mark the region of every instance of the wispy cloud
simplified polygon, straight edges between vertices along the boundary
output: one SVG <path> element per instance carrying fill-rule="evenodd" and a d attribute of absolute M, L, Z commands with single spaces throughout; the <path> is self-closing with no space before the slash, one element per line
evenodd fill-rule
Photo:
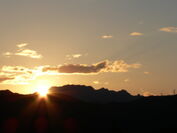
<path fill-rule="evenodd" d="M 21 44 L 17 44 L 18 49 L 19 48 L 22 48 L 28 45 L 27 43 L 23 43 Z"/>
<path fill-rule="evenodd" d="M 35 50 L 24 48 L 29 44 L 26 43 L 22 43 L 24 44 L 19 44 L 17 45 L 18 49 L 17 51 L 13 53 L 14 52 L 5 52 L 3 55 L 7 57 L 10 57 L 15 55 L 18 56 L 23 56 L 35 59 L 41 59 L 43 56 L 36 51 Z"/>
<path fill-rule="evenodd" d="M 5 77 L 0 77 L 0 83 L 2 83 L 6 81 L 13 80 L 15 78 Z"/>
<path fill-rule="evenodd" d="M 22 56 L 30 57 L 31 58 L 38 59 L 42 58 L 42 55 L 38 53 L 36 52 L 38 51 L 28 49 L 24 49 L 22 50 L 18 51 L 20 52 L 15 53 L 15 55 Z"/>
<path fill-rule="evenodd" d="M 69 60 L 76 59 L 74 58 L 79 58 L 84 55 L 80 54 L 73 54 L 71 55 L 66 55 L 66 59 Z"/>
<path fill-rule="evenodd" d="M 4 55 L 2 56 L 9 57 L 10 57 L 14 54 L 10 52 L 6 52 L 2 54 Z"/>
<path fill-rule="evenodd" d="M 177 27 L 162 27 L 164 28 L 160 28 L 160 31 L 166 32 L 177 33 Z"/>
<path fill-rule="evenodd" d="M 143 36 L 143 33 L 137 32 L 134 32 L 130 33 L 130 36 Z"/>
<path fill-rule="evenodd" d="M 110 39 L 114 37 L 111 35 L 104 35 L 100 37 L 103 39 Z"/>
<path fill-rule="evenodd" d="M 40 70 L 35 68 L 33 69 L 28 68 L 21 66 L 3 66 L 0 70 L 0 75 L 1 81 L 0 83 L 7 84 L 28 84 L 29 82 L 30 81 L 36 79 L 37 76 L 41 76 L 38 74 L 40 74 Z"/>

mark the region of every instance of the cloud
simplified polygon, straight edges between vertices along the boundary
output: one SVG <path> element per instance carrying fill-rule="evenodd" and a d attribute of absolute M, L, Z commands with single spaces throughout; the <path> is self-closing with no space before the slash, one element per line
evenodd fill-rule
<path fill-rule="evenodd" d="M 43 68 L 43 72 L 54 71 L 58 73 L 66 73 L 89 74 L 104 72 L 128 72 L 129 67 L 130 68 L 132 68 L 136 69 L 141 67 L 141 64 L 137 63 L 133 64 L 127 64 L 125 61 L 121 60 L 111 62 L 111 61 L 106 60 L 106 61 L 99 62 L 95 64 L 90 65 L 82 64 L 68 64 L 56 66 L 47 66 Z"/>
<path fill-rule="evenodd" d="M 164 27 L 159 30 L 165 32 L 177 33 L 177 27 Z"/>
<path fill-rule="evenodd" d="M 27 43 L 21 43 L 23 44 L 18 44 L 17 46 L 18 48 L 22 48 L 28 45 Z"/>
<path fill-rule="evenodd" d="M 0 77 L 0 83 L 2 83 L 9 80 L 13 80 L 15 78 L 5 77 Z"/>
<path fill-rule="evenodd" d="M 93 81 L 94 84 L 100 84 L 100 82 L 98 81 Z"/>
<path fill-rule="evenodd" d="M 13 55 L 14 54 L 10 52 L 6 52 L 2 54 L 4 55 L 3 56 L 9 57 Z"/>
<path fill-rule="evenodd" d="M 21 66 L 4 66 L 1 68 L 1 72 L 12 73 L 20 73 L 27 72 L 31 73 L 31 69 Z"/>
<path fill-rule="evenodd" d="M 43 68 L 43 72 L 52 71 L 57 71 L 59 73 L 97 73 L 101 71 L 101 69 L 106 68 L 107 63 L 108 62 L 104 61 L 96 64 L 91 65 L 81 64 L 70 64 L 60 65 L 57 67 L 45 67 Z"/>
<path fill-rule="evenodd" d="M 103 39 L 110 39 L 114 37 L 111 35 L 104 35 L 100 37 Z"/>
<path fill-rule="evenodd" d="M 107 72 L 128 72 L 129 68 L 132 68 L 136 69 L 141 67 L 141 64 L 137 63 L 132 64 L 128 64 L 123 60 L 119 60 L 111 62 L 109 60 L 108 66 L 102 71 Z"/>
<path fill-rule="evenodd" d="M 129 36 L 142 36 L 143 34 L 144 33 L 137 32 L 133 32 L 129 34 L 131 35 Z"/>
<path fill-rule="evenodd" d="M 32 58 L 38 59 L 42 58 L 42 55 L 37 53 L 36 51 L 28 49 L 23 49 L 25 50 L 20 50 L 19 52 L 15 53 L 15 55 L 22 56 L 24 56 Z"/>
<path fill-rule="evenodd" d="M 146 71 L 145 70 L 144 74 L 149 75 L 151 73 Z"/>
<path fill-rule="evenodd" d="M 21 66 L 3 66 L 0 70 L 0 77 L 4 77 L 2 78 L 3 82 L 0 83 L 7 84 L 28 84 L 29 82 L 30 81 L 35 79 L 39 73 L 37 69 L 32 69 Z"/>
<path fill-rule="evenodd" d="M 11 52 L 5 52 L 3 55 L 7 57 L 10 57 L 15 55 L 16 56 L 22 56 L 31 58 L 36 59 L 41 59 L 43 56 L 36 51 L 35 50 L 24 48 L 29 44 L 25 43 L 22 43 L 24 44 L 19 44 L 17 45 L 18 49 L 17 51 L 13 53 Z"/>
<path fill-rule="evenodd" d="M 31 81 L 36 79 L 37 77 L 47 75 L 57 75 L 76 74 L 83 75 L 96 74 L 108 72 L 128 72 L 130 68 L 136 69 L 141 67 L 141 64 L 137 63 L 132 64 L 128 64 L 124 61 L 123 60 L 111 61 L 106 60 L 93 64 L 89 65 L 85 64 L 67 64 L 55 66 L 38 66 L 33 68 L 29 68 L 22 66 L 2 66 L 0 69 L 0 83 L 7 84 L 29 84 L 30 82 Z M 97 84 L 99 83 L 95 81 L 94 83 Z M 108 82 L 104 83 L 107 84 L 108 84 Z"/>
<path fill-rule="evenodd" d="M 74 54 L 72 55 L 66 55 L 66 58 L 69 60 L 76 59 L 74 58 L 79 58 L 83 55 L 81 54 Z"/>

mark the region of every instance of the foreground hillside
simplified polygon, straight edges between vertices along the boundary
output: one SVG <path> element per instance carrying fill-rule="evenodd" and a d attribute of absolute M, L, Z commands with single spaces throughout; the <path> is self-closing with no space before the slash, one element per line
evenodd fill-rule
<path fill-rule="evenodd" d="M 131 101 L 127 102 L 108 102 L 110 103 L 87 102 L 80 99 L 72 96 L 66 93 L 51 93 L 45 98 L 40 98 L 37 94 L 25 95 L 16 94 L 7 90 L 5 91 L 0 91 L 0 132 L 15 133 L 15 132 L 30 133 L 34 132 L 39 133 L 51 132 L 52 133 L 91 133 L 109 133 L 113 132 L 118 133 L 127 133 L 137 131 L 145 132 L 158 131 L 169 131 L 177 127 L 177 96 L 162 96 L 140 97 Z M 78 86 L 70 86 L 69 88 L 73 87 L 73 89 Z M 85 88 L 82 86 L 83 90 Z"/>

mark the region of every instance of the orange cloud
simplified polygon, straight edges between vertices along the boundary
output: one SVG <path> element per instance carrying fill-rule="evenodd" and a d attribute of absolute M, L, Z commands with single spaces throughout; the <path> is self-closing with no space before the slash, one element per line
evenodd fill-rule
<path fill-rule="evenodd" d="M 110 39 L 114 37 L 111 35 L 104 35 L 100 38 L 105 39 Z"/>
<path fill-rule="evenodd" d="M 164 27 L 159 30 L 165 32 L 177 33 L 177 27 Z"/>
<path fill-rule="evenodd" d="M 142 36 L 143 34 L 144 33 L 137 32 L 133 32 L 129 34 L 131 35 L 129 36 Z"/>

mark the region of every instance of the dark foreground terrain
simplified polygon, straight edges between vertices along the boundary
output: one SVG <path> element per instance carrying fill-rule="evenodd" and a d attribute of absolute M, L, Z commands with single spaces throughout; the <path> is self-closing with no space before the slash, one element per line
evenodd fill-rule
<path fill-rule="evenodd" d="M 5 133 L 14 133 L 18 132 L 23 133 L 43 133 L 47 132 L 54 133 L 112 133 L 119 133 L 148 132 L 163 132 L 161 131 L 170 132 L 176 132 L 177 124 L 177 96 L 154 96 L 148 97 L 136 96 L 132 96 L 125 91 L 115 92 L 110 91 L 103 89 L 97 91 L 92 88 L 84 86 L 64 86 L 63 88 L 59 87 L 62 91 L 58 92 L 56 91 L 58 87 L 51 88 L 51 93 L 45 98 L 40 98 L 37 94 L 25 95 L 16 94 L 9 91 L 0 91 L 0 132 Z M 88 97 L 84 99 L 85 91 L 90 94 L 90 100 Z M 123 98 L 126 96 L 130 99 L 128 101 Z M 95 94 L 96 96 L 95 102 L 92 100 Z M 81 87 L 84 91 L 84 92 L 80 92 Z M 87 92 L 87 91 L 91 89 L 91 93 Z M 110 99 L 114 95 L 114 99 Z M 67 90 L 66 92 L 62 90 Z M 116 96 L 118 97 L 116 100 Z M 71 90 L 74 89 L 75 91 Z"/>

